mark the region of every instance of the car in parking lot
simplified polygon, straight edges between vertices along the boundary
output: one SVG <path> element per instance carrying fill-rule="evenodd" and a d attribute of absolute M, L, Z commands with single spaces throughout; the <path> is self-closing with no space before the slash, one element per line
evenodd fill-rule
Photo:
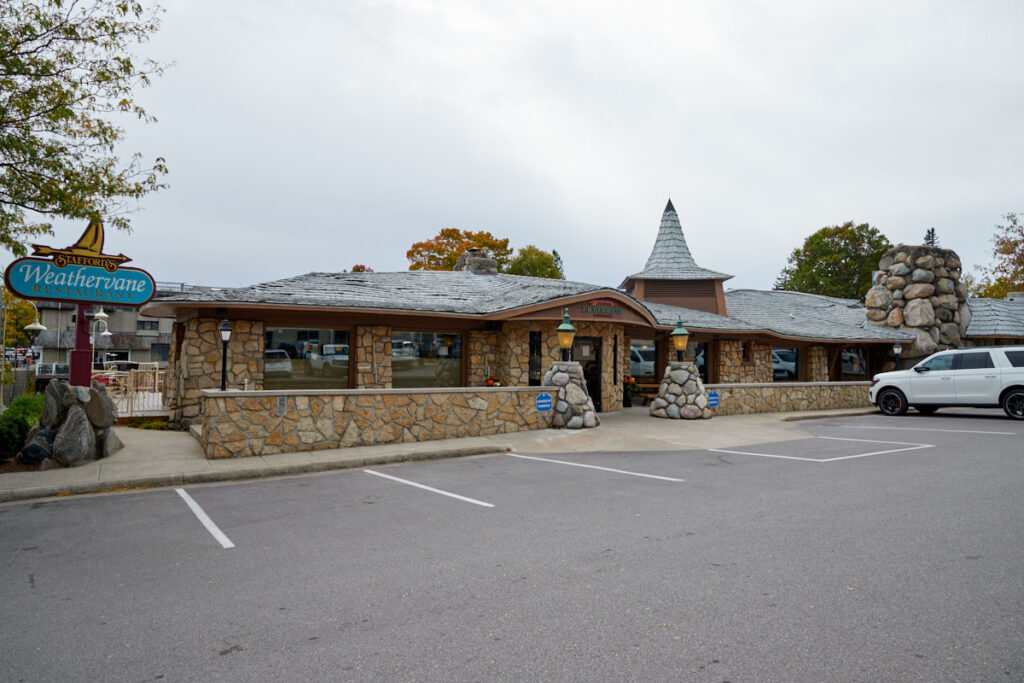
<path fill-rule="evenodd" d="M 311 372 L 324 376 L 339 375 L 347 375 L 349 363 L 349 344 L 323 344 L 320 353 L 311 353 L 309 357 Z"/>
<path fill-rule="evenodd" d="M 982 347 L 942 351 L 926 358 L 909 369 L 875 374 L 869 393 L 870 400 L 886 415 L 904 415 L 909 406 L 924 414 L 930 414 L 943 407 L 960 406 L 984 408 L 1001 407 L 1008 416 L 1015 419 L 1024 419 L 1024 346 Z"/>
<path fill-rule="evenodd" d="M 291 375 L 292 371 L 292 362 L 287 352 L 283 349 L 266 349 L 264 357 L 264 377 L 286 377 Z"/>

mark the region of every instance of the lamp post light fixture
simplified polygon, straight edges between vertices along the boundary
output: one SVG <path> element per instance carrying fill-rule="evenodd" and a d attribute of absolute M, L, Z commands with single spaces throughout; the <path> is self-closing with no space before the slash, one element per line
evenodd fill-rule
<path fill-rule="evenodd" d="M 902 344 L 898 342 L 893 344 L 892 350 L 895 358 L 895 363 L 897 371 L 899 368 L 900 359 L 903 348 Z"/>
<path fill-rule="evenodd" d="M 224 319 L 219 329 L 220 334 L 223 346 L 222 358 L 221 391 L 226 391 L 226 364 L 228 344 L 232 333 L 232 328 L 228 320 Z"/>
<path fill-rule="evenodd" d="M 109 331 L 107 321 L 108 316 L 103 310 L 101 305 L 100 310 L 93 317 L 90 330 L 90 344 L 91 348 L 90 365 L 90 377 L 95 361 L 95 343 L 96 331 L 98 327 L 102 326 L 102 331 L 99 336 L 109 337 L 113 335 Z"/>
<path fill-rule="evenodd" d="M 570 351 L 572 347 L 576 331 L 575 327 L 570 322 L 570 318 L 567 306 L 564 310 L 564 316 L 562 324 L 556 328 L 559 346 L 561 350 L 563 361 L 570 361 Z"/>
<path fill-rule="evenodd" d="M 689 336 L 689 332 L 682 324 L 680 316 L 677 320 L 677 326 L 670 334 L 677 356 L 677 361 L 681 363 L 684 359 L 684 351 L 686 350 Z"/>
<path fill-rule="evenodd" d="M 48 330 L 40 321 L 40 317 L 38 309 L 33 302 L 29 302 L 32 306 L 35 312 L 35 320 L 23 328 L 24 330 L 34 332 Z"/>

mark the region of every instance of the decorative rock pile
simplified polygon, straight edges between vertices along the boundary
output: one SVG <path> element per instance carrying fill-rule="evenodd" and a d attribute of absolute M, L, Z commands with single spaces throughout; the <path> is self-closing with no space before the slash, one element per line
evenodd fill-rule
<path fill-rule="evenodd" d="M 91 387 L 73 386 L 63 381 L 52 381 L 47 385 L 44 406 L 39 425 L 30 431 L 25 445 L 17 457 L 20 462 L 38 466 L 42 469 L 80 466 L 115 453 L 124 446 L 111 427 L 117 419 L 116 406 L 107 394 L 104 386 L 94 382 Z"/>
<path fill-rule="evenodd" d="M 650 406 L 650 416 L 674 419 L 709 419 L 713 414 L 709 407 L 707 394 L 696 367 L 693 362 L 670 362 L 664 373 L 657 396 Z"/>
<path fill-rule="evenodd" d="M 580 363 L 572 361 L 556 361 L 547 372 L 543 381 L 543 386 L 558 386 L 558 391 L 554 405 L 553 427 L 574 429 L 595 427 L 601 424 L 592 401 L 589 395 Z"/>
<path fill-rule="evenodd" d="M 866 296 L 867 317 L 870 324 L 910 332 L 917 335 L 917 340 L 901 354 L 905 358 L 918 358 L 946 348 L 958 348 L 971 318 L 971 313 L 966 301 L 966 288 L 961 282 L 961 260 L 954 251 L 936 247 L 900 245 L 887 251 L 880 261 L 875 283 Z"/>

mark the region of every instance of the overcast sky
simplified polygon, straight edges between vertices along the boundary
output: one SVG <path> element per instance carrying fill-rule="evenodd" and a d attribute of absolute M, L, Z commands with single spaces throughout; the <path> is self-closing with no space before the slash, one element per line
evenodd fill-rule
<path fill-rule="evenodd" d="M 408 246 L 447 227 L 489 231 L 519 247 L 530 244 L 562 254 L 568 279 L 613 286 L 644 266 L 670 195 L 697 263 L 735 276 L 725 287 L 769 289 L 794 248 L 817 229 L 851 220 L 870 223 L 895 243 L 918 244 L 933 225 L 943 247 L 957 249 L 969 270 L 989 264 L 994 226 L 1005 213 L 1024 208 L 1024 2 L 893 2 L 582 2 L 521 0 L 517 2 L 166 0 L 162 29 L 140 52 L 175 64 L 138 97 L 160 122 L 130 128 L 128 149 L 167 158 L 169 189 L 143 199 L 131 234 L 108 231 L 105 252 L 124 252 L 160 280 L 235 287 L 315 271 L 339 271 L 363 263 L 378 271 L 408 269 Z M 86 226 L 63 223 L 46 243 L 71 244 Z"/>

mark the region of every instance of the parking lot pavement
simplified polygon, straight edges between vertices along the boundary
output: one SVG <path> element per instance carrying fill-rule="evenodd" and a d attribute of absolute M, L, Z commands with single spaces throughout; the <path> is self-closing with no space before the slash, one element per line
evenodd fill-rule
<path fill-rule="evenodd" d="M 439 680 L 551 679 L 558 680 L 863 681 L 1024 680 L 1021 486 L 1024 482 L 1019 422 L 940 415 L 893 419 L 874 416 L 807 422 L 787 440 L 745 444 L 738 453 L 698 450 L 491 455 L 383 466 L 301 477 L 183 488 L 234 547 L 224 547 L 175 490 L 0 506 L 0 555 L 5 578 L 0 597 L 10 617 L 0 621 L 0 650 L 9 679 L 166 679 Z M 902 442 L 930 447 L 897 451 Z"/>

